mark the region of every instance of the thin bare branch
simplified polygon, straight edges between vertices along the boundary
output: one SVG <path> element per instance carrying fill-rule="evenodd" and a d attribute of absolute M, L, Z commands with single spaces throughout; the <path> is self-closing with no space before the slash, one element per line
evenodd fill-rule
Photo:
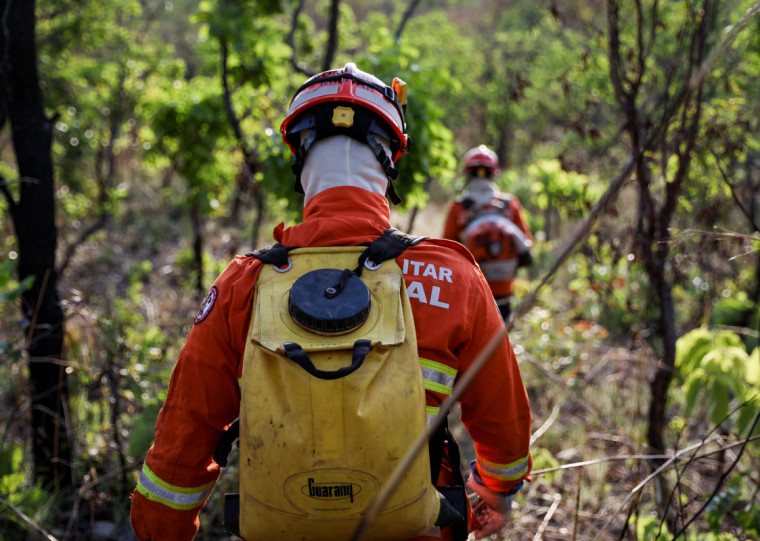
<path fill-rule="evenodd" d="M 725 470 L 719 479 L 713 491 L 700 508 L 683 526 L 674 536 L 674 540 L 684 534 L 689 526 L 700 516 L 717 495 L 723 484 L 730 474 L 736 467 L 748 443 L 753 439 L 751 436 L 760 421 L 760 410 L 754 420 L 748 432 L 748 435 L 742 443 L 740 449 L 731 465 Z"/>
<path fill-rule="evenodd" d="M 260 183 L 256 181 L 255 173 L 262 168 L 258 153 L 247 145 L 241 126 L 240 121 L 233 106 L 228 76 L 228 47 L 225 39 L 221 39 L 222 56 L 221 60 L 223 93 L 226 113 L 231 124 L 239 147 L 244 157 L 243 164 L 243 172 L 244 178 L 239 187 L 236 197 L 236 202 L 242 193 L 250 186 L 256 199 L 256 217 L 254 221 L 253 245 L 256 245 L 259 228 L 263 220 L 264 210 Z"/>
<path fill-rule="evenodd" d="M 572 401 L 579 405 L 596 419 L 598 419 L 609 429 L 611 427 L 608 421 L 590 404 L 580 397 L 578 390 L 569 388 L 565 381 L 552 372 L 545 369 L 540 362 L 525 352 L 522 352 L 519 358 L 524 359 L 532 365 L 563 390 L 563 395 L 567 395 Z M 531 446 L 538 438 L 538 431 L 531 437 Z"/>
<path fill-rule="evenodd" d="M 330 16 L 328 26 L 328 39 L 323 60 L 322 71 L 326 71 L 331 69 L 335 54 L 336 54 L 338 42 L 338 25 L 340 0 L 331 0 Z"/>
<path fill-rule="evenodd" d="M 611 0 L 608 4 L 608 11 L 607 16 L 609 36 L 609 41 L 608 54 L 610 65 L 610 72 L 614 90 L 619 102 L 625 107 L 632 102 L 633 97 L 630 92 L 626 90 L 625 85 L 628 82 L 625 76 L 624 67 L 621 52 L 621 47 L 619 21 L 619 5 L 615 0 Z"/>
<path fill-rule="evenodd" d="M 232 104 L 231 91 L 229 85 L 229 72 L 228 65 L 229 53 L 226 39 L 221 38 L 221 50 L 222 54 L 221 59 L 223 94 L 226 112 L 236 138 L 237 144 L 244 156 L 246 172 L 250 178 L 253 176 L 253 172 L 249 165 L 253 160 L 253 153 L 248 147 L 245 140 L 239 120 Z"/>
<path fill-rule="evenodd" d="M 556 403 L 553 408 L 552 411 L 547 419 L 539 428 L 535 430 L 531 436 L 530 441 L 531 448 L 539 438 L 543 436 L 543 434 L 549 430 L 559 416 L 561 409 L 561 403 Z"/>
<path fill-rule="evenodd" d="M 109 217 L 104 213 L 102 213 L 95 222 L 81 232 L 81 233 L 75 242 L 67 246 L 63 259 L 57 271 L 58 275 L 62 275 L 68 266 L 74 254 L 80 246 L 84 244 L 88 238 L 105 227 Z"/>
<path fill-rule="evenodd" d="M 543 534 L 547 527 L 554 513 L 559 506 L 561 499 L 561 494 L 555 493 L 553 497 L 553 502 L 550 508 L 547 512 L 542 522 L 533 538 L 533 541 L 539 541 L 543 538 Z"/>
<path fill-rule="evenodd" d="M 646 63 L 648 51 L 645 47 L 644 40 L 644 20 L 641 0 L 635 0 L 635 8 L 637 20 L 636 29 L 638 54 L 637 55 L 637 70 L 635 80 L 631 82 L 632 86 L 637 89 L 640 87 L 646 68 Z M 657 23 L 656 19 L 651 20 L 651 27 L 653 34 Z"/>
<path fill-rule="evenodd" d="M 684 100 L 681 116 L 681 129 L 686 135 L 683 149 L 679 144 L 678 157 L 678 167 L 673 179 L 666 183 L 666 198 L 659 216 L 659 229 L 663 238 L 667 238 L 667 227 L 671 220 L 676 208 L 681 187 L 687 176 L 691 163 L 692 152 L 696 143 L 702 111 L 702 99 L 703 85 L 701 84 L 692 89 L 693 91 L 688 99 Z M 711 17 L 707 15 L 701 18 L 697 29 L 692 37 L 687 70 L 690 82 L 693 75 L 704 60 L 707 36 L 707 26 L 712 23 Z M 714 14 L 709 1 L 705 1 L 702 11 L 707 14 Z M 660 250 L 666 253 L 667 247 L 661 245 Z M 693 105 L 689 107 L 689 101 L 693 101 Z"/>
<path fill-rule="evenodd" d="M 303 9 L 305 0 L 299 0 L 298 4 L 292 15 L 291 24 L 291 29 L 286 40 L 286 42 L 291 48 L 290 62 L 295 71 L 304 75 L 310 77 L 315 74 L 301 67 L 298 62 L 296 56 L 295 35 L 298 25 L 298 20 L 300 13 Z"/>
<path fill-rule="evenodd" d="M 686 467 L 695 462 L 713 454 L 725 452 L 726 447 L 742 446 L 742 452 L 748 442 L 758 440 L 760 436 L 751 436 L 760 416 L 759 412 L 748 435 L 745 440 L 729 446 L 723 446 L 722 438 L 717 435 L 708 435 L 701 441 L 684 449 L 679 450 L 671 455 L 652 455 L 646 460 L 653 461 L 663 461 L 658 468 L 649 475 L 628 493 L 618 508 L 612 513 L 607 521 L 594 538 L 594 540 L 599 539 L 607 530 L 614 519 L 633 497 L 647 484 L 652 480 L 657 478 L 663 473 L 675 467 L 677 462 L 692 451 L 696 451 L 688 457 Z M 699 455 L 695 453 L 712 442 L 719 442 L 722 446 L 717 450 Z M 741 404 L 728 413 L 724 420 L 728 418 L 757 397 L 753 398 Z M 605 463 L 607 458 L 614 460 L 618 457 L 606 457 L 598 460 Z M 711 430 L 710 434 L 716 431 L 721 423 L 719 423 Z M 539 475 L 534 470 L 531 475 Z M 578 464 L 586 466 L 585 462 Z M 644 459 L 645 455 L 639 458 Z"/>
<path fill-rule="evenodd" d="M 415 10 L 419 4 L 421 0 L 412 0 L 407 7 L 397 28 L 395 34 L 395 41 L 399 41 L 407 23 L 412 17 Z"/>
<path fill-rule="evenodd" d="M 735 190 L 733 185 L 730 181 L 727 174 L 721 165 L 718 153 L 713 150 L 712 153 L 716 160 L 716 165 L 721 175 L 722 179 L 729 189 L 733 199 L 736 204 L 752 226 L 754 231 L 760 231 L 760 227 L 755 220 L 753 213 L 750 212 L 739 198 Z"/>
<path fill-rule="evenodd" d="M 583 470 L 578 470 L 577 481 L 577 487 L 575 506 L 575 510 L 573 520 L 573 534 L 572 541 L 576 541 L 578 533 L 579 525 L 579 517 L 581 506 L 581 494 L 582 490 Z"/>
<path fill-rule="evenodd" d="M 1 504 L 7 507 L 17 515 L 23 522 L 36 531 L 49 541 L 58 541 L 57 539 L 41 526 L 35 522 L 21 510 L 4 498 L 0 497 L 0 504 Z"/>
<path fill-rule="evenodd" d="M 702 81 L 708 74 L 714 63 L 726 52 L 740 32 L 747 28 L 752 21 L 760 12 L 760 2 L 756 2 L 753 6 L 747 9 L 744 14 L 734 26 L 730 26 L 726 36 L 720 44 L 712 50 L 700 67 L 696 74 L 689 80 L 689 88 L 692 91 L 701 85 Z"/>

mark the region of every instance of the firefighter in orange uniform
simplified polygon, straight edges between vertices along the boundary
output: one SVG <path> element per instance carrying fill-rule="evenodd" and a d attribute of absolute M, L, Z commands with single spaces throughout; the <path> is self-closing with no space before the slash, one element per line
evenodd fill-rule
<path fill-rule="evenodd" d="M 509 318 L 511 300 L 514 293 L 514 279 L 517 268 L 532 264 L 531 248 L 533 239 L 528 225 L 523 217 L 520 202 L 512 195 L 499 192 L 494 181 L 500 170 L 497 154 L 484 144 L 467 151 L 464 156 L 464 170 L 467 184 L 463 195 L 450 205 L 444 226 L 443 238 L 461 242 L 470 250 L 483 271 L 504 320 Z"/>
<path fill-rule="evenodd" d="M 239 415 L 241 393 L 238 386 L 258 274 L 264 263 L 250 255 L 236 257 L 216 280 L 202 304 L 172 374 L 167 397 L 157 421 L 155 441 L 146 458 L 132 501 L 131 522 L 139 540 L 170 541 L 192 540 L 199 527 L 199 514 L 220 473 L 220 467 L 213 458 L 221 434 Z M 408 147 L 400 89 L 388 85 L 348 63 L 344 68 L 316 75 L 297 91 L 280 132 L 295 155 L 296 187 L 305 194 L 303 223 L 285 228 L 283 223 L 274 228 L 273 239 L 286 246 L 356 246 L 374 240 L 391 227 L 388 200 L 398 200 L 390 180 L 396 178 L 395 161 Z M 407 249 L 396 261 L 403 272 L 415 322 L 419 355 L 426 360 L 424 372 L 428 415 L 433 417 L 460 375 L 466 371 L 487 341 L 504 326 L 488 287 L 470 254 L 455 242 L 427 239 Z M 477 538 L 499 531 L 506 524 L 509 498 L 528 476 L 532 463 L 529 451 L 531 416 L 527 396 L 509 339 L 505 338 L 461 400 L 461 418 L 475 444 L 476 456 L 467 486 L 481 498 L 475 507 L 480 521 L 475 530 Z M 358 116 L 350 129 L 336 125 L 326 111 L 341 103 L 349 103 Z M 450 483 L 451 471 L 445 458 L 438 482 Z M 442 530 L 442 539 L 452 539 L 448 528 Z"/>

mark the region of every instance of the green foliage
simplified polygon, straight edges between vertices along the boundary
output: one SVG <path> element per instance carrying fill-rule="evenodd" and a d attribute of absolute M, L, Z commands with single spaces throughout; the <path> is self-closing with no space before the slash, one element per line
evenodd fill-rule
<path fill-rule="evenodd" d="M 559 462 L 548 449 L 535 447 L 531 449 L 531 454 L 533 462 L 533 470 L 551 469 L 560 466 Z M 550 482 L 562 473 L 558 471 L 541 476 L 548 482 Z"/>
<path fill-rule="evenodd" d="M 154 427 L 161 407 L 161 403 L 155 403 L 151 404 L 147 404 L 135 420 L 129 438 L 129 455 L 136 459 L 142 459 L 147 453 L 155 437 Z"/>
<path fill-rule="evenodd" d="M 50 519 L 51 507 L 53 497 L 38 487 L 26 487 L 28 476 L 28 467 L 25 463 L 23 450 L 21 446 L 6 443 L 0 451 L 0 496 L 6 499 L 18 509 L 38 523 L 44 523 Z M 0 505 L 0 538 L 7 539 L 16 538 L 20 539 L 24 531 L 20 518 L 5 505 Z"/>
<path fill-rule="evenodd" d="M 153 120 L 153 126 L 150 134 L 151 152 L 156 152 L 168 157 L 172 166 L 189 185 L 183 201 L 198 209 L 205 215 L 219 207 L 219 198 L 223 198 L 226 192 L 222 188 L 233 178 L 236 171 L 230 159 L 218 159 L 229 150 L 229 142 L 225 140 L 232 133 L 224 111 L 222 99 L 212 81 L 202 78 L 193 78 L 189 84 L 177 83 L 173 89 L 157 99 L 150 115 Z"/>
<path fill-rule="evenodd" d="M 0 314 L 16 310 L 16 303 L 23 293 L 25 291 L 32 287 L 34 279 L 32 275 L 19 282 L 15 279 L 16 267 L 16 262 L 13 258 L 0 261 Z M 11 363 L 21 359 L 22 353 L 21 349 L 17 341 L 12 340 L 10 336 L 6 336 L 3 332 L 0 336 L 0 356 L 5 356 Z"/>
<path fill-rule="evenodd" d="M 663 524 L 662 520 L 655 516 L 636 516 L 629 519 L 629 525 L 632 521 L 635 528 L 636 538 L 649 541 L 667 541 L 673 538 L 668 531 L 667 525 Z"/>
<path fill-rule="evenodd" d="M 714 534 L 719 534 L 728 520 L 735 520 L 743 529 L 745 534 L 751 538 L 760 538 L 760 509 L 753 498 L 743 499 L 742 495 L 743 475 L 733 475 L 727 487 L 716 495 L 707 506 L 705 510 L 706 521 Z"/>
<path fill-rule="evenodd" d="M 406 112 L 407 130 L 412 142 L 409 152 L 397 161 L 400 177 L 394 184 L 396 189 L 405 200 L 404 207 L 423 206 L 427 203 L 428 194 L 424 187 L 427 180 L 434 179 L 445 184 L 451 182 L 456 162 L 453 135 L 447 126 L 448 114 L 435 97 L 455 92 L 456 82 L 447 64 L 435 61 L 439 58 L 426 53 L 434 48 L 442 46 L 451 47 L 457 44 L 454 27 L 435 14 L 423 23 L 437 26 L 436 34 L 416 32 L 411 29 L 405 35 L 403 42 L 397 42 L 393 34 L 391 18 L 381 13 L 372 13 L 365 21 L 352 25 L 353 14 L 345 13 L 346 17 L 343 23 L 341 39 L 367 45 L 349 56 L 343 55 L 337 58 L 333 65 L 342 65 L 346 62 L 355 62 L 360 69 L 372 73 L 388 84 L 396 76 L 408 83 L 408 103 Z M 289 181 L 286 185 L 289 189 L 292 185 Z"/>
<path fill-rule="evenodd" d="M 728 331 L 713 331 L 703 328 L 692 331 L 679 338 L 676 344 L 676 368 L 686 400 L 685 408 L 688 415 L 700 404 L 706 404 L 711 422 L 716 425 L 726 423 L 732 402 L 741 407 L 737 420 L 731 423 L 739 435 L 743 437 L 746 430 L 760 409 L 760 398 L 757 391 L 760 386 L 760 354 L 757 348 L 749 356 L 738 334 Z"/>
<path fill-rule="evenodd" d="M 25 479 L 25 474 L 22 467 L 23 455 L 23 449 L 18 446 L 10 446 L 0 451 L 0 494 L 11 494 L 17 491 Z"/>
<path fill-rule="evenodd" d="M 16 264 L 15 260 L 11 259 L 0 261 L 0 303 L 6 303 L 15 301 L 27 290 L 33 285 L 34 276 L 29 276 L 20 282 L 14 279 Z"/>
<path fill-rule="evenodd" d="M 124 173 L 120 180 L 118 155 L 133 154 L 141 144 L 135 137 L 135 130 L 144 120 L 138 114 L 140 104 L 151 89 L 171 81 L 181 73 L 178 62 L 170 60 L 171 49 L 164 41 L 153 39 L 143 26 L 145 15 L 139 2 L 128 0 L 101 5 L 90 0 L 56 3 L 55 7 L 42 3 L 39 26 L 40 42 L 40 69 L 48 103 L 53 107 L 55 116 L 53 150 L 57 178 L 61 183 L 57 195 L 72 222 L 107 214 L 112 215 L 118 212 L 127 191 L 117 182 L 133 175 Z"/>
<path fill-rule="evenodd" d="M 740 291 L 732 296 L 721 298 L 714 302 L 710 316 L 710 322 L 711 326 L 730 326 L 740 328 L 747 328 L 752 331 L 756 331 L 760 330 L 760 307 L 750 300 L 745 291 Z M 748 337 L 743 340 L 748 350 L 752 349 L 758 345 L 758 341 L 757 337 Z"/>
<path fill-rule="evenodd" d="M 527 167 L 525 176 L 530 182 L 531 196 L 529 200 L 533 206 L 543 214 L 550 210 L 558 219 L 558 224 L 583 217 L 603 193 L 605 187 L 587 176 L 573 171 L 567 171 L 563 169 L 559 160 L 553 160 L 539 160 Z M 542 230 L 546 225 L 541 223 Z"/>
<path fill-rule="evenodd" d="M 583 251 L 570 259 L 568 266 L 570 277 L 566 287 L 572 302 L 571 314 L 576 318 L 587 320 L 604 322 L 604 327 L 617 336 L 624 336 L 630 334 L 631 330 L 641 326 L 643 322 L 653 317 L 653 307 L 651 301 L 651 292 L 644 277 L 644 270 L 641 264 L 624 255 L 619 245 L 620 240 L 617 236 L 607 240 L 596 234 L 590 237 Z"/>
<path fill-rule="evenodd" d="M 673 538 L 663 520 L 655 516 L 634 516 L 629 519 L 629 524 L 635 527 L 636 535 L 636 539 L 651 541 L 669 541 Z M 747 539 L 747 537 L 739 537 L 727 532 L 714 531 L 712 532 L 698 532 L 688 531 L 678 538 L 687 541 L 735 541 L 739 539 Z M 745 529 L 744 534 L 752 533 L 752 529 Z"/>
<path fill-rule="evenodd" d="M 240 128 L 240 133 L 233 138 L 231 121 L 226 110 L 220 112 L 219 120 L 226 124 L 230 134 L 220 144 L 219 151 L 214 158 L 226 164 L 232 173 L 242 170 L 243 151 L 247 150 L 254 159 L 254 178 L 258 186 L 257 193 L 265 202 L 265 209 L 276 209 L 293 217 L 301 207 L 301 198 L 293 191 L 294 179 L 290 168 L 291 156 L 281 139 L 279 128 L 293 89 L 301 83 L 288 68 L 290 50 L 283 42 L 289 29 L 285 19 L 277 17 L 283 6 L 278 2 L 262 1 L 254 2 L 201 3 L 197 14 L 191 19 L 198 24 L 203 46 L 198 49 L 200 55 L 209 57 L 209 63 L 217 64 L 222 47 L 227 51 L 227 85 L 229 89 L 232 112 Z M 223 89 L 219 71 L 207 74 L 215 79 L 213 85 L 200 84 L 221 97 Z"/>

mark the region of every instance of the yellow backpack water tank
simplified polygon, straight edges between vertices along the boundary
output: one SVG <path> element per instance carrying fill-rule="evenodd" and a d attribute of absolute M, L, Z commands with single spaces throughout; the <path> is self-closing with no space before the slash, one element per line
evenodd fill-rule
<path fill-rule="evenodd" d="M 242 397 L 240 423 L 240 535 L 248 541 L 349 540 L 359 524 L 361 517 L 415 439 L 426 429 L 425 396 L 411 308 L 400 269 L 392 259 L 376 266 L 367 264 L 360 277 L 368 293 L 367 311 L 358 306 L 352 324 L 342 329 L 321 329 L 310 319 L 309 308 L 295 307 L 290 290 L 299 277 L 302 290 L 310 272 L 320 269 L 354 269 L 363 247 L 293 249 L 288 255 L 291 265 L 284 269 L 265 264 L 259 275 L 242 375 Z M 430 531 L 440 509 L 439 495 L 431 482 L 428 452 L 420 453 L 364 538 L 384 541 L 409 539 Z M 295 349 L 313 365 L 315 376 L 287 356 Z M 318 303 L 323 291 L 313 291 Z M 358 369 L 356 359 L 366 353 Z"/>

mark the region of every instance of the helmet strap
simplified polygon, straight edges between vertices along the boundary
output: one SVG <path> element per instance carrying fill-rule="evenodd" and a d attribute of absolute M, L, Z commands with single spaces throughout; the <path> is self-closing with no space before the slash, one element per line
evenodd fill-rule
<path fill-rule="evenodd" d="M 386 195 L 394 205 L 400 204 L 402 200 L 394 189 L 392 181 L 398 178 L 399 172 L 395 168 L 392 160 L 376 136 L 390 140 L 387 131 L 373 118 L 360 112 L 356 116 L 356 120 L 351 129 L 339 128 L 334 127 L 329 121 L 332 109 L 334 105 L 330 103 L 329 107 L 315 109 L 313 113 L 306 116 L 295 123 L 291 129 L 292 137 L 300 137 L 300 132 L 305 129 L 310 129 L 309 134 L 301 140 L 295 153 L 292 171 L 296 176 L 294 189 L 298 193 L 304 193 L 301 181 L 301 174 L 307 154 L 311 146 L 315 141 L 335 135 L 346 135 L 368 145 L 375 155 L 383 170 L 388 180 Z"/>
<path fill-rule="evenodd" d="M 308 150 L 317 138 L 317 135 L 315 129 L 311 128 L 309 134 L 303 139 L 294 156 L 294 162 L 292 166 L 292 171 L 296 176 L 294 189 L 298 193 L 304 193 L 303 187 L 301 181 L 301 175 Z"/>
<path fill-rule="evenodd" d="M 398 178 L 399 172 L 393 166 L 393 161 L 387 154 L 381 143 L 375 138 L 376 129 L 381 133 L 385 133 L 376 124 L 373 119 L 367 132 L 366 141 L 374 153 L 377 159 L 384 171 L 388 179 L 386 191 L 386 195 L 395 206 L 399 204 L 403 201 L 395 190 L 392 181 Z"/>

